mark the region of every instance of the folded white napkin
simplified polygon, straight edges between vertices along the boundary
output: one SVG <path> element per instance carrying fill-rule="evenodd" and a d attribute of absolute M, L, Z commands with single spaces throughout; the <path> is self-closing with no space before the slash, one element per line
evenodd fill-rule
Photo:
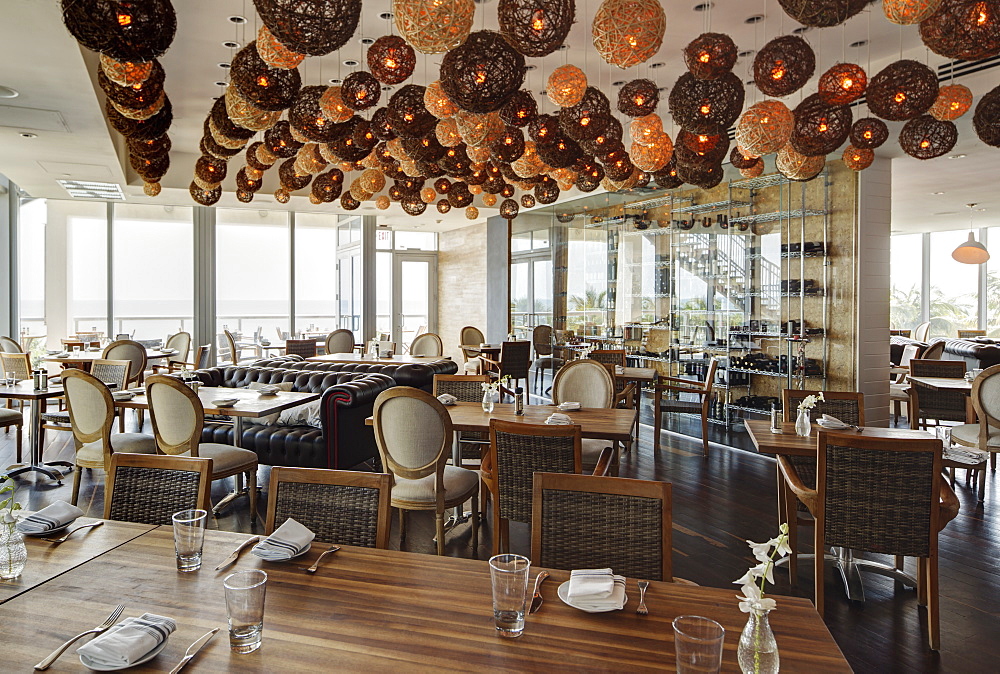
<path fill-rule="evenodd" d="M 76 650 L 85 665 L 90 666 L 94 665 L 102 667 L 128 667 L 141 659 L 165 640 L 177 628 L 174 619 L 147 613 L 139 617 L 129 617 L 110 628 L 105 632 Z"/>
<path fill-rule="evenodd" d="M 268 561 L 285 561 L 305 550 L 316 535 L 303 525 L 293 519 L 289 518 L 266 539 L 253 547 L 252 554 Z"/>
<path fill-rule="evenodd" d="M 584 569 L 572 571 L 567 592 L 567 597 L 576 607 L 588 610 L 621 609 L 625 602 L 625 576 L 615 576 L 611 568 L 604 569 Z"/>
<path fill-rule="evenodd" d="M 546 419 L 545 423 L 549 425 L 572 425 L 573 423 L 572 419 L 566 415 L 558 413 L 553 413 Z"/>
<path fill-rule="evenodd" d="M 71 356 L 70 352 L 66 351 L 64 351 L 60 353 L 55 357 L 61 358 L 65 358 Z"/>
<path fill-rule="evenodd" d="M 59 529 L 67 525 L 84 514 L 80 508 L 60 500 L 48 506 L 19 522 L 16 527 L 19 532 L 31 534 L 40 534 Z"/>
<path fill-rule="evenodd" d="M 450 394 L 445 393 L 436 397 L 442 404 L 446 406 L 450 406 L 456 404 L 458 401 L 456 397 Z"/>
<path fill-rule="evenodd" d="M 832 416 L 824 414 L 817 422 L 820 426 L 831 429 L 840 429 L 849 428 L 850 426 L 844 422 Z"/>
<path fill-rule="evenodd" d="M 567 401 L 560 404 L 558 407 L 560 410 L 567 411 L 579 410 L 582 406 L 580 402 Z"/>

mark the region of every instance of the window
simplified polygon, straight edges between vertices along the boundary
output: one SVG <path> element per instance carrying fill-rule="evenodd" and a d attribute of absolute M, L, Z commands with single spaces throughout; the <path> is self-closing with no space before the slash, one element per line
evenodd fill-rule
<path fill-rule="evenodd" d="M 337 215 L 297 213 L 295 220 L 295 324 L 297 330 L 309 329 L 310 325 L 332 332 L 337 323 L 337 279 L 335 259 L 337 246 Z M 266 337 L 272 338 L 273 332 Z"/>
<path fill-rule="evenodd" d="M 268 337 L 289 330 L 290 314 L 290 242 L 287 212 L 240 209 L 216 209 L 216 307 L 218 332 L 227 329 L 250 340 L 256 332 Z M 308 320 L 306 325 L 296 325 L 299 330 L 308 329 Z"/>
<path fill-rule="evenodd" d="M 393 233 L 395 240 L 395 250 L 416 250 L 433 251 L 437 250 L 437 234 L 433 232 L 398 231 Z"/>
<path fill-rule="evenodd" d="M 954 260 L 951 255 L 955 248 L 968 238 L 968 230 L 936 232 L 930 234 L 930 267 L 929 271 L 930 287 L 930 337 L 955 337 L 957 329 L 974 329 L 978 327 L 978 287 L 979 265 L 962 264 Z"/>
<path fill-rule="evenodd" d="M 189 207 L 136 204 L 116 204 L 113 213 L 113 258 L 114 334 L 126 333 L 134 335 L 134 339 L 157 339 L 182 330 L 190 333 L 193 328 L 193 209 Z"/>
<path fill-rule="evenodd" d="M 890 309 L 891 313 L 890 326 L 895 329 L 913 329 L 923 321 L 922 306 L 922 284 L 923 234 L 892 235 L 890 247 L 890 264 L 891 288 Z"/>
<path fill-rule="evenodd" d="M 21 201 L 19 217 L 18 246 L 19 285 L 20 339 L 24 348 L 31 348 L 25 342 L 29 339 L 41 342 L 47 333 L 45 302 L 47 269 L 46 260 L 46 225 L 47 215 L 46 200 L 30 198 Z"/>
<path fill-rule="evenodd" d="M 993 337 L 1000 337 L 1000 226 L 979 231 L 986 232 L 986 245 L 991 257 L 986 266 L 985 300 L 986 308 L 986 325 L 987 335 Z"/>
<path fill-rule="evenodd" d="M 605 324 L 607 305 L 607 245 L 607 232 L 602 229 L 590 229 L 568 228 L 567 233 L 569 241 L 568 253 L 567 292 L 567 315 L 566 328 L 575 331 L 577 335 L 595 335 L 602 334 Z"/>
<path fill-rule="evenodd" d="M 376 252 L 376 316 L 375 331 L 376 335 L 384 334 L 391 335 L 393 330 L 392 319 L 393 257 L 392 252 Z"/>

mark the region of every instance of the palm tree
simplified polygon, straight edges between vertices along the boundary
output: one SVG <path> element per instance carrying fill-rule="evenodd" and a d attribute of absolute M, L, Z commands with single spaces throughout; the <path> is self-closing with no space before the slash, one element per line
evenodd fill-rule
<path fill-rule="evenodd" d="M 593 287 L 588 285 L 586 288 L 584 296 L 574 295 L 569 298 L 570 303 L 575 311 L 587 311 L 595 309 L 605 309 L 606 290 L 598 292 Z"/>

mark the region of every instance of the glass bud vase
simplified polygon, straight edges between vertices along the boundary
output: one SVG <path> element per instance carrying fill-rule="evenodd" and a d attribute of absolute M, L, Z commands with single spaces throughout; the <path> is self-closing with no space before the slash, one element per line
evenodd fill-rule
<path fill-rule="evenodd" d="M 482 408 L 485 413 L 492 413 L 494 409 L 494 393 L 490 391 L 485 391 L 483 396 L 482 403 Z"/>
<path fill-rule="evenodd" d="M 806 409 L 799 409 L 797 415 L 795 426 L 795 431 L 798 436 L 807 437 L 811 434 L 811 430 L 810 410 Z"/>
<path fill-rule="evenodd" d="M 779 656 L 776 641 L 768 620 L 768 610 L 750 610 L 749 619 L 741 635 L 737 650 L 738 663 L 743 674 L 773 674 L 779 672 Z"/>
<path fill-rule="evenodd" d="M 0 523 L 0 579 L 9 580 L 20 576 L 27 560 L 27 551 L 22 534 L 16 530 L 14 523 Z"/>

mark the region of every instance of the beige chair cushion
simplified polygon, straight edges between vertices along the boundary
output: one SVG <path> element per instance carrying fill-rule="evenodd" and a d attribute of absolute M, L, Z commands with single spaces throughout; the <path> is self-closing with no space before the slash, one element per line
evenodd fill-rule
<path fill-rule="evenodd" d="M 4 424 L 7 425 L 20 422 L 24 419 L 21 413 L 15 410 L 3 408 L 0 408 L 0 424 Z"/>
<path fill-rule="evenodd" d="M 582 439 L 581 446 L 582 466 L 585 472 L 592 472 L 593 468 L 596 467 L 602 451 L 606 448 L 613 446 L 613 442 L 609 440 L 593 439 Z"/>
<path fill-rule="evenodd" d="M 253 451 L 224 444 L 210 443 L 201 443 L 198 447 L 198 456 L 202 458 L 211 458 L 213 462 L 213 475 L 231 473 L 254 469 L 258 461 L 258 455 Z M 188 456 L 187 452 L 180 456 Z"/>
<path fill-rule="evenodd" d="M 123 453 L 156 454 L 156 444 L 154 436 L 140 433 L 116 433 L 111 435 L 111 443 L 113 451 Z M 85 467 L 103 467 L 104 462 L 102 441 L 96 441 L 82 446 L 76 454 L 76 463 Z"/>
<path fill-rule="evenodd" d="M 464 372 L 467 374 L 479 374 L 479 359 L 475 359 L 464 363 Z"/>
<path fill-rule="evenodd" d="M 977 447 L 979 444 L 980 424 L 963 424 L 952 427 L 952 438 L 968 446 Z M 1000 429 L 992 427 L 988 428 L 988 448 L 1000 448 Z"/>
<path fill-rule="evenodd" d="M 904 384 L 900 384 L 890 383 L 890 400 L 898 400 L 905 401 L 909 399 L 908 392 L 910 386 L 908 383 Z"/>
<path fill-rule="evenodd" d="M 411 480 L 395 477 L 395 483 L 392 488 L 391 497 L 393 501 L 401 501 L 433 504 L 436 500 L 434 490 L 434 474 L 415 480 Z M 445 500 L 459 497 L 472 491 L 479 481 L 479 472 L 447 465 L 444 470 L 443 480 L 445 489 Z"/>

